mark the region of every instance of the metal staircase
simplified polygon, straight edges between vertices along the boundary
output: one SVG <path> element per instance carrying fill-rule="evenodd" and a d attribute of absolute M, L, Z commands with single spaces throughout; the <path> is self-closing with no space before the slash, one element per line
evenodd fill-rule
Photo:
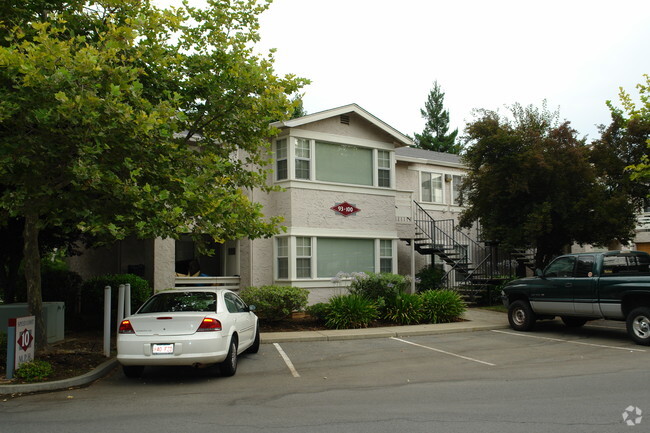
<path fill-rule="evenodd" d="M 416 229 L 416 236 L 414 240 L 414 249 L 420 254 L 438 256 L 447 266 L 441 282 L 443 287 L 453 288 L 467 296 L 469 302 L 473 302 L 477 296 L 487 295 L 488 303 L 491 296 L 491 290 L 514 275 L 513 258 L 508 255 L 502 254 L 497 247 L 486 242 L 482 244 L 477 241 L 460 229 L 454 220 L 436 220 L 415 201 L 413 221 Z"/>

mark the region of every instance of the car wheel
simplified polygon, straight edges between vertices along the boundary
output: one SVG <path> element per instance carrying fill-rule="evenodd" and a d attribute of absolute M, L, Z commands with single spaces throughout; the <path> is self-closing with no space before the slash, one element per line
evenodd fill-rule
<path fill-rule="evenodd" d="M 259 326 L 256 327 L 254 342 L 253 340 L 253 342 L 251 346 L 246 350 L 246 353 L 250 353 L 253 354 L 258 353 L 260 345 L 260 337 Z"/>
<path fill-rule="evenodd" d="M 125 376 L 129 378 L 140 378 L 144 370 L 144 366 L 123 366 L 123 371 Z"/>
<path fill-rule="evenodd" d="M 574 317 L 563 316 L 561 318 L 565 326 L 572 328 L 578 328 L 583 326 L 587 321 L 586 319 Z"/>
<path fill-rule="evenodd" d="M 641 345 L 650 345 L 650 308 L 646 307 L 640 307 L 635 309 L 628 315 L 626 323 L 627 327 L 627 331 L 632 340 Z"/>
<path fill-rule="evenodd" d="M 237 342 L 235 336 L 231 340 L 228 353 L 226 358 L 223 362 L 219 364 L 221 375 L 228 377 L 232 376 L 236 373 L 238 360 L 237 357 Z"/>
<path fill-rule="evenodd" d="M 508 311 L 508 318 L 511 328 L 518 331 L 529 331 L 534 328 L 536 319 L 531 307 L 527 301 L 523 300 L 518 300 L 510 304 Z"/>

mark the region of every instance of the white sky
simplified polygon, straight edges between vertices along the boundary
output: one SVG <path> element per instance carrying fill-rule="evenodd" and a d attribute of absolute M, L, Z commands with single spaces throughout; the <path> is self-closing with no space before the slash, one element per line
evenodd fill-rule
<path fill-rule="evenodd" d="M 463 128 L 474 108 L 500 109 L 515 102 L 540 106 L 545 98 L 551 111 L 559 108 L 561 119 L 569 120 L 581 135 L 593 139 L 598 137 L 596 124 L 610 124 L 607 100 L 618 102 L 618 90 L 621 86 L 634 95 L 644 73 L 650 73 L 650 1 L 646 0 L 548 0 L 541 2 L 522 0 L 276 0 L 261 17 L 261 51 L 276 48 L 276 73 L 292 73 L 313 80 L 304 90 L 305 109 L 311 113 L 355 102 L 402 133 L 410 135 L 422 131 L 424 124 L 420 112 L 435 79 L 445 93 L 445 106 L 450 112 L 452 128 Z"/>

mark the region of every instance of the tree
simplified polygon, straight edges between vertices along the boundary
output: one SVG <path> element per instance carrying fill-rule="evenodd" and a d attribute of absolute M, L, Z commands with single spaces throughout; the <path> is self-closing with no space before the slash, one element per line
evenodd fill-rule
<path fill-rule="evenodd" d="M 616 107 L 610 101 L 606 102 L 610 109 L 612 121 L 607 127 L 601 125 L 600 130 L 601 137 L 592 143 L 591 160 L 597 168 L 599 176 L 604 180 L 611 189 L 629 195 L 629 199 L 637 208 L 641 208 L 643 201 L 648 195 L 650 179 L 647 167 L 650 142 L 650 101 L 647 96 L 650 83 L 649 75 L 645 75 L 648 84 L 644 86 L 639 83 L 638 87 L 643 105 L 638 109 L 630 96 L 621 88 L 620 95 L 623 109 Z"/>
<path fill-rule="evenodd" d="M 536 266 L 543 267 L 565 247 L 574 243 L 604 245 L 615 239 L 625 242 L 632 236 L 634 225 L 634 209 L 627 196 L 607 187 L 589 161 L 589 149 L 568 122 L 558 123 L 558 113 L 551 113 L 544 107 L 540 110 L 531 106 L 525 107 L 516 104 L 510 108 L 512 119 L 505 118 L 492 111 L 480 110 L 476 119 L 466 127 L 467 139 L 471 144 L 463 158 L 470 171 L 460 190 L 466 209 L 461 215 L 460 222 L 465 228 L 480 222 L 484 237 L 512 248 L 536 248 Z"/>
<path fill-rule="evenodd" d="M 265 219 L 259 204 L 249 201 L 245 191 L 254 187 L 267 191 L 265 162 L 269 138 L 274 132 L 269 122 L 288 118 L 294 108 L 289 97 L 308 81 L 291 76 L 275 76 L 272 53 L 262 58 L 252 51 L 259 38 L 257 16 L 268 7 L 269 2 L 209 0 L 205 8 L 182 6 L 176 9 L 157 9 L 147 0 L 93 0 L 85 2 L 28 2 L 31 6 L 4 23 L 1 31 L 8 42 L 0 50 L 0 219 L 23 219 L 23 259 L 30 313 L 37 317 L 37 347 L 45 345 L 40 288 L 40 261 L 39 236 L 46 230 L 54 230 L 65 236 L 85 235 L 105 244 L 128 236 L 177 238 L 187 232 L 199 240 L 204 233 L 216 240 L 270 236 L 278 232 L 279 219 Z"/>
<path fill-rule="evenodd" d="M 436 81 L 428 96 L 425 104 L 425 108 L 420 110 L 422 117 L 427 120 L 422 134 L 415 133 L 415 147 L 434 151 L 458 154 L 463 150 L 462 144 L 456 141 L 458 128 L 448 134 L 449 126 L 449 112 L 444 109 L 444 93 Z"/>

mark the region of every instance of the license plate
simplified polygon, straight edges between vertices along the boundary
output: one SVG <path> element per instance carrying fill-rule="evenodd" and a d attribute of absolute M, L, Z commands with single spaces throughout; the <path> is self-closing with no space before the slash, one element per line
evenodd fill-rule
<path fill-rule="evenodd" d="M 174 350 L 174 345 L 172 344 L 153 344 L 152 347 L 152 353 L 155 354 L 173 354 Z"/>

